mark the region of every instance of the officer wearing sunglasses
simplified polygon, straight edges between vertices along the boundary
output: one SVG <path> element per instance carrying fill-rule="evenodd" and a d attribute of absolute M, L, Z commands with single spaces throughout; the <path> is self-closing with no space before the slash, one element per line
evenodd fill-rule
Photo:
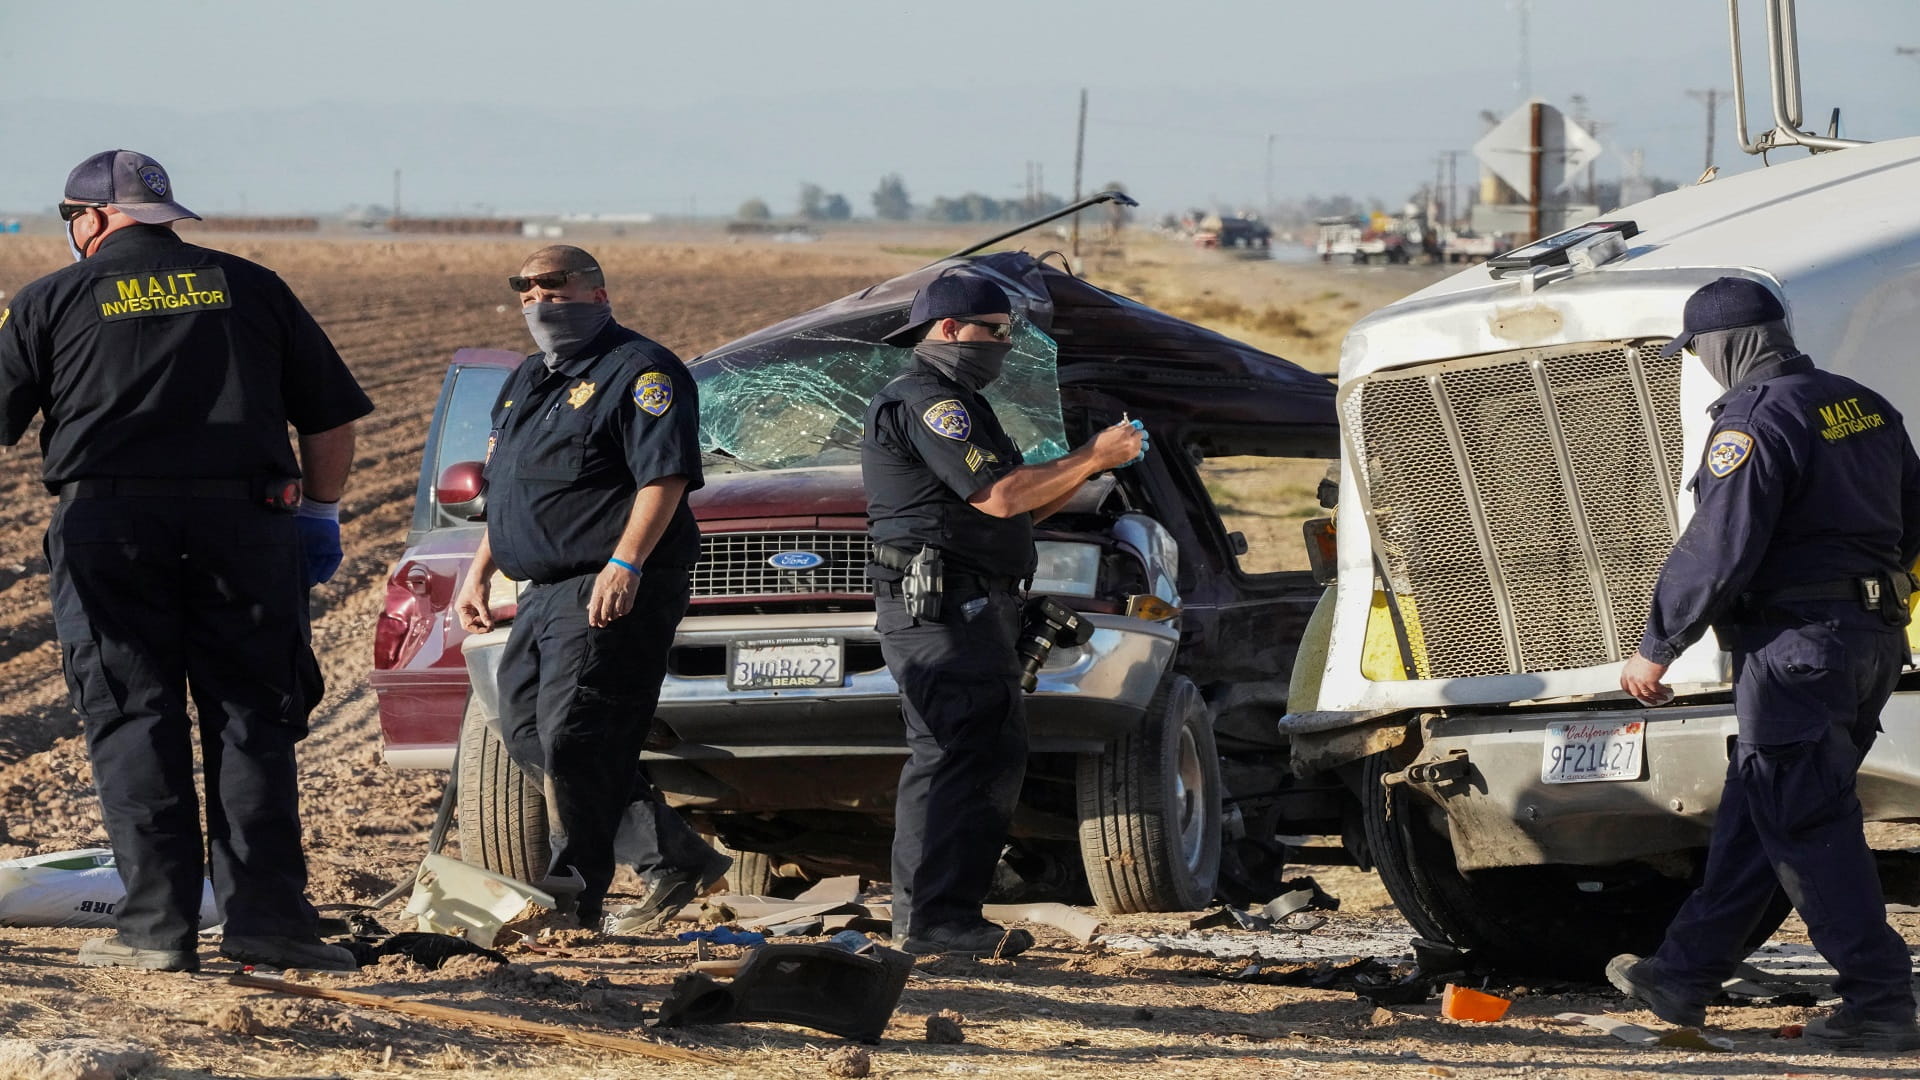
<path fill-rule="evenodd" d="M 723 875 L 732 860 L 707 846 L 658 795 L 638 762 L 665 676 L 668 649 L 690 598 L 690 569 L 700 555 L 700 536 L 686 497 L 702 485 L 695 383 L 673 352 L 614 321 L 603 271 L 590 253 L 558 244 L 535 252 L 507 283 L 518 295 L 536 351 L 509 378 L 495 404 L 487 465 L 487 529 L 455 605 L 464 628 L 475 634 L 491 630 L 489 581 L 495 570 L 532 585 L 521 594 L 498 674 L 502 729 L 509 754 L 528 775 L 549 780 L 555 827 L 546 889 L 571 899 L 581 926 L 597 929 L 615 869 L 614 841 L 624 818 L 633 827 L 622 840 L 648 888 L 638 913 L 644 925 L 657 926 Z"/>
<path fill-rule="evenodd" d="M 1111 426 L 1062 459 L 1029 466 L 982 394 L 999 376 L 1013 345 L 1013 307 L 1003 289 L 981 274 L 959 268 L 936 276 L 916 294 L 906 325 L 883 340 L 914 351 L 905 371 L 875 396 L 866 413 L 861 450 L 873 559 L 866 572 L 875 583 L 876 624 L 886 665 L 900 688 L 909 754 L 898 785 L 893 853 L 893 935 L 906 952 L 1016 955 L 1034 943 L 1025 929 L 1007 930 L 985 919 L 982 910 L 1020 789 L 1027 760 L 1027 730 L 1016 645 L 1022 610 L 1021 584 L 1037 567 L 1031 527 L 1064 505 L 1092 475 L 1139 459 L 1146 447 L 1144 432 L 1129 422 Z"/>
<path fill-rule="evenodd" d="M 47 534 L 52 606 L 72 703 L 82 717 L 104 821 L 127 895 L 115 912 L 117 934 L 82 945 L 82 964 L 176 971 L 197 970 L 202 888 L 207 869 L 226 926 L 219 950 L 230 958 L 277 967 L 355 969 L 352 953 L 319 941 L 302 848 L 295 747 L 322 692 L 321 674 L 308 642 L 307 588 L 329 578 L 341 561 L 338 509 L 353 459 L 354 422 L 373 407 L 315 320 L 276 274 L 243 258 L 184 242 L 172 223 L 197 216 L 176 201 L 167 171 L 146 154 L 113 149 L 91 156 L 71 171 L 59 210 L 75 262 L 23 287 L 0 317 L 0 442 L 12 445 L 40 413 L 45 484 L 60 497 Z M 204 837 L 194 777 L 189 692 L 197 706 L 207 799 Z"/>

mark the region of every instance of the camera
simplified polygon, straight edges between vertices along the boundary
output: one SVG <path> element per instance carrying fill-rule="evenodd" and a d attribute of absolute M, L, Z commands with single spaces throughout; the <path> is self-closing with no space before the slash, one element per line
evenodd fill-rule
<path fill-rule="evenodd" d="M 1092 635 L 1093 625 L 1078 612 L 1055 599 L 1045 596 L 1032 598 L 1024 608 L 1021 635 L 1016 648 L 1022 659 L 1021 687 L 1024 692 L 1031 693 L 1037 689 L 1038 674 L 1055 646 L 1076 646 L 1085 643 Z"/>

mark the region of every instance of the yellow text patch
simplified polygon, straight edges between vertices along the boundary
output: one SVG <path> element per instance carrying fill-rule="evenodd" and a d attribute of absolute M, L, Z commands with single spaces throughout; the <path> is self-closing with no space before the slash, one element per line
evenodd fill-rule
<path fill-rule="evenodd" d="M 112 321 L 129 318 L 172 315 L 233 307 L 231 295 L 222 269 L 216 265 L 158 270 L 150 270 L 97 280 L 92 289 L 101 320 Z"/>

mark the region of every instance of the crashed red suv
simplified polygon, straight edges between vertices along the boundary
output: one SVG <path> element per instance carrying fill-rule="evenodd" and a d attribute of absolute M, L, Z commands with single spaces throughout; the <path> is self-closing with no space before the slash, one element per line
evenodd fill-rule
<path fill-rule="evenodd" d="M 734 891 L 767 893 L 780 877 L 887 873 L 894 788 L 905 751 L 896 688 L 881 659 L 869 583 L 858 443 L 865 403 L 907 357 L 878 341 L 902 323 L 919 284 L 960 261 L 996 279 L 1016 302 L 1016 353 L 990 396 L 1030 462 L 1057 455 L 1123 414 L 1146 422 L 1155 450 L 1143 463 L 1098 478 L 1036 532 L 1041 566 L 1031 587 L 1085 612 L 1095 630 L 1085 645 L 1054 650 L 1029 701 L 1032 756 L 1001 879 L 1010 894 L 1093 897 L 1107 911 L 1193 910 L 1222 890 L 1265 899 L 1291 834 L 1339 834 L 1342 801 L 1336 788 L 1292 779 L 1274 722 L 1284 713 L 1294 648 L 1321 588 L 1305 568 L 1251 573 L 1239 562 L 1246 540 L 1225 527 L 1201 474 L 1208 455 L 1286 459 L 1316 478 L 1338 451 L 1332 385 L 1289 362 L 1107 292 L 1021 253 L 940 261 L 696 357 L 707 486 L 692 501 L 704 535 L 690 612 L 675 637 L 648 762 L 655 783 L 705 832 L 738 855 Z M 483 527 L 480 479 L 492 400 L 518 355 L 466 349 L 454 355 L 429 432 L 407 551 L 394 566 L 376 643 L 375 674 L 388 762 L 399 767 L 451 768 L 457 755 L 462 856 L 516 876 L 545 870 L 545 803 L 506 758 L 497 734 L 494 677 L 506 630 L 465 638 L 449 606 Z M 492 593 L 512 605 L 508 584 Z"/>

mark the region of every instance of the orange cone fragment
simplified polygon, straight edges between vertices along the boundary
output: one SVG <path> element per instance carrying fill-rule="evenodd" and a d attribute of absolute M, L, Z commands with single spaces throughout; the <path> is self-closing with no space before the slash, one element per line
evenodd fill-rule
<path fill-rule="evenodd" d="M 1501 1020 L 1512 1003 L 1508 999 L 1448 983 L 1445 987 L 1442 1002 L 1442 1013 L 1445 1017 L 1458 1020 L 1488 1022 Z"/>

